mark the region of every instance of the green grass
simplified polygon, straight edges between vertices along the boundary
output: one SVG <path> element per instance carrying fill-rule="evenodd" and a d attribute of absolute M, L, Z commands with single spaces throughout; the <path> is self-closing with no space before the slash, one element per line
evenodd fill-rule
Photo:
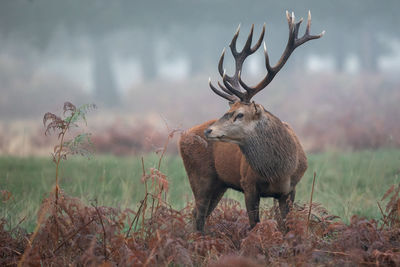
<path fill-rule="evenodd" d="M 381 218 L 380 212 L 377 205 L 384 193 L 392 184 L 400 182 L 400 150 L 386 149 L 377 151 L 347 152 L 330 152 L 308 155 L 309 167 L 305 175 L 297 187 L 296 201 L 302 202 L 308 202 L 310 196 L 313 172 L 317 173 L 316 185 L 313 200 L 322 203 L 330 212 L 339 216 L 346 222 L 355 214 L 371 218 Z M 141 182 L 142 169 L 140 157 L 121 158 L 110 156 L 95 156 L 90 160 L 80 157 L 70 157 L 69 161 L 62 162 L 60 186 L 67 194 L 81 198 L 88 204 L 96 200 L 101 205 L 135 208 L 138 202 L 144 195 L 144 186 Z M 0 202 L 0 217 L 6 217 L 10 222 L 11 226 L 16 225 L 21 219 L 25 218 L 21 225 L 30 231 L 34 228 L 36 213 L 42 200 L 51 190 L 54 185 L 55 166 L 49 158 L 26 158 L 8 157 L 2 156 L 0 160 L 0 190 L 9 190 L 14 198 L 4 203 Z M 192 194 L 180 156 L 166 156 L 162 161 L 161 171 L 167 175 L 170 182 L 168 202 L 178 209 L 184 207 L 186 203 L 192 199 Z M 146 169 L 157 166 L 158 156 L 148 154 L 145 158 L 145 165 Z M 243 203 L 243 194 L 233 191 L 229 189 L 225 196 L 236 199 Z M 270 205 L 272 200 L 263 200 L 263 204 Z"/>

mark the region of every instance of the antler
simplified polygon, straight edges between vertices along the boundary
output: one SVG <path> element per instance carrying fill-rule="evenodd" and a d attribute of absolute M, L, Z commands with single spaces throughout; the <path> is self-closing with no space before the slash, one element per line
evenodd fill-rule
<path fill-rule="evenodd" d="M 235 72 L 233 76 L 228 76 L 223 68 L 223 63 L 225 52 L 225 47 L 219 60 L 218 69 L 220 74 L 223 80 L 223 86 L 219 81 L 218 84 L 223 92 L 220 91 L 212 85 L 210 78 L 209 81 L 209 85 L 212 90 L 217 94 L 231 102 L 242 101 L 245 99 L 245 93 L 241 91 L 240 87 L 240 83 L 239 79 L 243 64 L 246 58 L 255 52 L 261 45 L 262 41 L 264 37 L 265 29 L 265 23 L 264 25 L 259 39 L 256 44 L 252 48 L 251 46 L 254 28 L 254 23 L 251 28 L 250 33 L 244 46 L 241 52 L 237 52 L 236 43 L 240 30 L 240 24 L 229 46 L 231 50 L 233 56 L 235 60 Z"/>
<path fill-rule="evenodd" d="M 213 86 L 210 78 L 209 83 L 210 87 L 215 93 L 231 102 L 235 102 L 239 101 L 249 103 L 252 97 L 267 86 L 284 65 L 291 54 L 297 47 L 312 39 L 318 39 L 324 35 L 325 31 L 318 35 L 310 35 L 311 17 L 310 10 L 308 13 L 308 18 L 306 30 L 304 34 L 301 38 L 298 38 L 298 32 L 303 19 L 296 23 L 294 13 L 290 15 L 288 11 L 286 11 L 286 16 L 288 21 L 289 31 L 289 38 L 284 52 L 274 67 L 270 65 L 268 53 L 264 41 L 264 48 L 265 62 L 267 73 L 263 80 L 253 87 L 246 85 L 241 78 L 241 73 L 244 60 L 259 48 L 264 37 L 265 29 L 265 23 L 264 25 L 259 39 L 255 45 L 251 47 L 254 25 L 252 25 L 248 38 L 241 52 L 238 52 L 236 48 L 236 42 L 239 34 L 240 24 L 230 44 L 230 48 L 235 61 L 235 72 L 233 76 L 228 76 L 223 68 L 223 63 L 225 52 L 225 48 L 219 60 L 218 69 L 223 81 L 224 86 L 218 82 L 218 84 L 222 92 Z M 241 88 L 245 90 L 243 92 Z"/>

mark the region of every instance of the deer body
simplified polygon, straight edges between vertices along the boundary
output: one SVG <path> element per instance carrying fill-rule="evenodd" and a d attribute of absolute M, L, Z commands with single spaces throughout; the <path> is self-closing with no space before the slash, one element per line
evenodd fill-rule
<path fill-rule="evenodd" d="M 259 220 L 259 212 L 258 208 L 260 197 L 273 197 L 279 200 L 281 211 L 285 216 L 288 211 L 287 200 L 294 201 L 295 187 L 307 169 L 307 161 L 306 156 L 296 136 L 290 126 L 268 112 L 262 109 L 261 121 L 268 121 L 271 125 L 267 126 L 260 123 L 255 127 L 261 127 L 255 131 L 253 136 L 247 136 L 241 145 L 228 142 L 218 142 L 206 137 L 204 131 L 216 123 L 216 119 L 191 128 L 182 135 L 179 142 L 180 150 L 196 202 L 196 210 L 194 214 L 196 218 L 196 230 L 202 230 L 206 218 L 216 206 L 227 189 L 231 188 L 243 192 L 245 196 L 246 206 L 249 214 L 250 226 L 254 227 Z"/>
<path fill-rule="evenodd" d="M 299 182 L 307 168 L 307 161 L 306 156 L 299 141 L 291 127 L 269 112 L 261 105 L 250 101 L 253 96 L 267 86 L 283 66 L 295 48 L 309 40 L 321 37 L 323 33 L 315 36 L 309 34 L 311 15 L 309 15 L 306 32 L 303 37 L 297 38 L 300 22 L 294 23 L 294 13 L 291 17 L 287 12 L 287 18 L 289 26 L 289 41 L 283 54 L 275 66 L 270 65 L 268 55 L 264 44 L 265 61 L 268 72 L 264 79 L 254 87 L 247 86 L 241 79 L 240 74 L 244 60 L 258 49 L 264 36 L 265 26 L 257 43 L 251 48 L 253 26 L 242 52 L 237 52 L 236 46 L 239 30 L 234 36 L 230 45 L 231 50 L 236 62 L 236 68 L 234 76 L 228 76 L 223 69 L 224 51 L 220 59 L 218 68 L 223 80 L 223 85 L 218 83 L 221 90 L 216 89 L 209 81 L 210 88 L 218 95 L 230 101 L 231 108 L 220 119 L 209 121 L 191 128 L 182 135 L 179 141 L 179 148 L 195 199 L 195 207 L 193 211 L 196 230 L 203 231 L 205 220 L 217 205 L 228 187 L 244 193 L 246 207 L 251 229 L 259 220 L 259 205 L 260 197 L 272 197 L 278 199 L 282 217 L 285 218 L 289 210 L 289 204 L 294 201 L 296 184 Z"/>

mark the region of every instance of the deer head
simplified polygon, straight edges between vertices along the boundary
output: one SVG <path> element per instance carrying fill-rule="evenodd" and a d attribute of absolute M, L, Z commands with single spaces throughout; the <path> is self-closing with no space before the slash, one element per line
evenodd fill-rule
<path fill-rule="evenodd" d="M 264 78 L 256 85 L 252 87 L 245 84 L 241 78 L 241 73 L 243 64 L 246 58 L 258 50 L 263 40 L 265 32 L 265 23 L 262 29 L 261 35 L 255 45 L 251 47 L 253 35 L 254 23 L 242 51 L 238 52 L 236 46 L 236 42 L 239 35 L 240 27 L 238 29 L 229 45 L 235 61 L 235 73 L 231 76 L 227 75 L 223 67 L 223 63 L 225 54 L 225 48 L 219 60 L 218 69 L 220 76 L 221 74 L 223 84 L 217 82 L 220 90 L 213 86 L 210 78 L 209 83 L 210 88 L 218 95 L 229 101 L 231 106 L 228 112 L 207 129 L 204 132 L 206 137 L 211 140 L 216 140 L 240 144 L 250 135 L 255 132 L 256 128 L 273 126 L 276 122 L 277 118 L 265 110 L 262 106 L 251 101 L 252 97 L 265 88 L 282 68 L 293 51 L 299 46 L 310 40 L 317 39 L 323 36 L 325 31 L 318 35 L 310 35 L 311 17 L 310 10 L 308 13 L 308 18 L 306 30 L 304 34 L 300 39 L 298 36 L 299 29 L 303 19 L 295 23 L 295 17 L 293 11 L 291 15 L 286 10 L 286 15 L 289 28 L 289 35 L 286 47 L 277 64 L 271 67 L 265 43 L 263 43 L 265 60 L 265 64 L 267 72 Z"/>

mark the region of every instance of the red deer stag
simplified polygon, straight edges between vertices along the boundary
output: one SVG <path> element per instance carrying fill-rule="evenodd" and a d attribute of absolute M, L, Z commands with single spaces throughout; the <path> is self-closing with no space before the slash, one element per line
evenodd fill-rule
<path fill-rule="evenodd" d="M 230 44 L 230 48 L 235 61 L 236 70 L 233 76 L 228 76 L 223 69 L 225 49 L 219 60 L 218 69 L 224 84 L 218 83 L 221 91 L 216 88 L 209 82 L 210 88 L 218 95 L 229 101 L 231 109 L 218 120 L 212 120 L 191 128 L 182 135 L 179 141 L 180 151 L 195 199 L 195 207 L 193 211 L 196 230 L 203 232 L 205 220 L 217 205 L 227 188 L 231 188 L 243 192 L 250 225 L 252 229 L 259 220 L 259 205 L 260 197 L 272 197 L 278 199 L 281 216 L 285 218 L 289 210 L 289 203 L 293 203 L 295 195 L 295 187 L 307 169 L 307 158 L 298 139 L 291 127 L 269 112 L 261 105 L 250 101 L 252 97 L 267 86 L 284 65 L 291 54 L 297 47 L 310 40 L 320 38 L 324 33 L 317 35 L 310 35 L 311 15 L 309 11 L 305 34 L 298 39 L 298 32 L 302 19 L 296 24 L 294 14 L 290 15 L 286 12 L 289 29 L 289 38 L 284 52 L 275 66 L 270 65 L 268 53 L 264 42 L 265 62 L 267 73 L 263 80 L 253 87 L 246 85 L 241 78 L 241 71 L 245 59 L 259 48 L 264 37 L 265 29 L 265 23 L 260 37 L 255 45 L 251 47 L 254 25 L 252 27 L 250 33 L 242 51 L 238 52 L 236 46 L 239 28 L 235 34 Z"/>

